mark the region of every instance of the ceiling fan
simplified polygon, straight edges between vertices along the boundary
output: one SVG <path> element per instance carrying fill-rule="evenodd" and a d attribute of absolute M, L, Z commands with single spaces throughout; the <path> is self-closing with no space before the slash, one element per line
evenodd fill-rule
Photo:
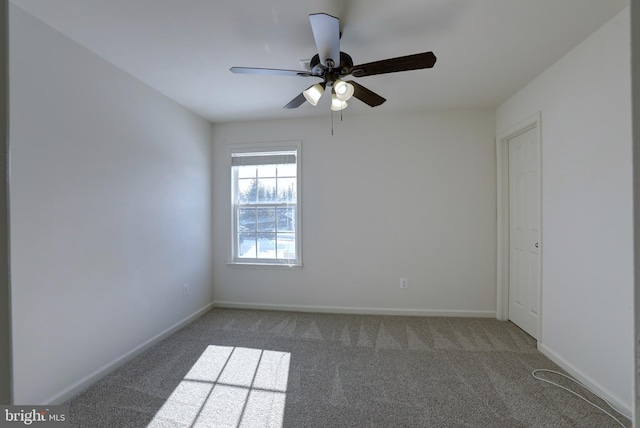
<path fill-rule="evenodd" d="M 331 110 L 338 111 L 347 107 L 347 100 L 353 96 L 371 107 L 381 105 L 386 99 L 352 80 L 343 80 L 346 76 L 360 77 L 419 69 L 432 68 L 436 62 L 436 58 L 432 51 L 372 62 L 354 66 L 351 56 L 344 52 L 340 51 L 340 41 L 339 18 L 323 13 L 309 15 L 311 25 L 318 52 L 310 61 L 309 70 L 291 70 L 243 67 L 231 67 L 230 72 L 241 74 L 276 75 L 319 78 L 323 81 L 312 85 L 283 107 L 288 109 L 300 107 L 306 100 L 315 107 L 327 87 L 331 88 L 332 99 Z"/>

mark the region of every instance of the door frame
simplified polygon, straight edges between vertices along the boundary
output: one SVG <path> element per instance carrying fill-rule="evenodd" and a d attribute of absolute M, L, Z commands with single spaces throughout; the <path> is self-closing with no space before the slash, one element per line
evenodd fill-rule
<path fill-rule="evenodd" d="M 496 136 L 497 174 L 497 293 L 496 318 L 506 322 L 509 318 L 509 251 L 510 245 L 509 218 L 509 149 L 508 144 L 510 139 L 534 127 L 536 128 L 538 142 L 539 176 L 539 199 L 538 204 L 540 223 L 540 289 L 538 306 L 539 310 L 538 317 L 537 336 L 537 342 L 541 344 L 542 332 L 541 326 L 543 313 L 542 302 L 543 283 L 542 278 L 542 255 L 544 244 L 542 225 L 542 162 L 541 113 L 538 112 Z"/>

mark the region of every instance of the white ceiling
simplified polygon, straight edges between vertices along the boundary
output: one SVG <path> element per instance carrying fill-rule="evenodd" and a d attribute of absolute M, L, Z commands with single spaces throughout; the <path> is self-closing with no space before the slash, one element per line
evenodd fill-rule
<path fill-rule="evenodd" d="M 363 77 L 357 81 L 386 98 L 388 102 L 374 109 L 379 112 L 415 109 L 495 108 L 628 5 L 628 0 L 240 0 L 11 0 L 18 6 L 152 87 L 212 122 L 275 118 L 330 114 L 326 95 L 316 108 L 306 103 L 294 111 L 281 108 L 312 83 L 309 78 L 232 74 L 228 68 L 235 66 L 300 69 L 299 60 L 310 58 L 317 52 L 308 17 L 310 13 L 325 12 L 341 18 L 341 50 L 351 55 L 356 64 L 432 50 L 439 59 L 433 69 Z M 371 111 L 370 107 L 354 99 L 344 114 Z"/>

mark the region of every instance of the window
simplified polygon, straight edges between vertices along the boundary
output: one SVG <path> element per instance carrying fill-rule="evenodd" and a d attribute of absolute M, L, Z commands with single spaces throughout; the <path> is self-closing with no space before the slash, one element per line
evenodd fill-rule
<path fill-rule="evenodd" d="M 300 209 L 298 203 L 300 199 L 300 143 L 286 147 L 268 147 L 260 150 L 234 147 L 231 153 L 232 185 L 232 263 L 243 264 L 300 266 Z"/>

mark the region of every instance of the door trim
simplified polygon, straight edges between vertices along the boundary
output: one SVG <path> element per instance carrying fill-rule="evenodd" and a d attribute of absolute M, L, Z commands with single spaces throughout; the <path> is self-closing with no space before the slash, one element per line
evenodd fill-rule
<path fill-rule="evenodd" d="M 538 332 L 537 342 L 541 343 L 542 330 L 541 325 L 543 311 L 542 304 L 543 285 L 542 280 L 542 254 L 544 245 L 542 219 L 542 167 L 541 112 L 537 113 L 505 131 L 500 133 L 496 138 L 497 172 L 497 294 L 496 319 L 505 321 L 509 319 L 509 211 L 509 156 L 508 143 L 510 139 L 534 127 L 536 128 L 539 152 L 539 161 L 540 181 L 538 206 L 540 211 L 540 241 L 542 245 L 540 251 L 540 284 L 538 324 L 537 328 Z"/>

